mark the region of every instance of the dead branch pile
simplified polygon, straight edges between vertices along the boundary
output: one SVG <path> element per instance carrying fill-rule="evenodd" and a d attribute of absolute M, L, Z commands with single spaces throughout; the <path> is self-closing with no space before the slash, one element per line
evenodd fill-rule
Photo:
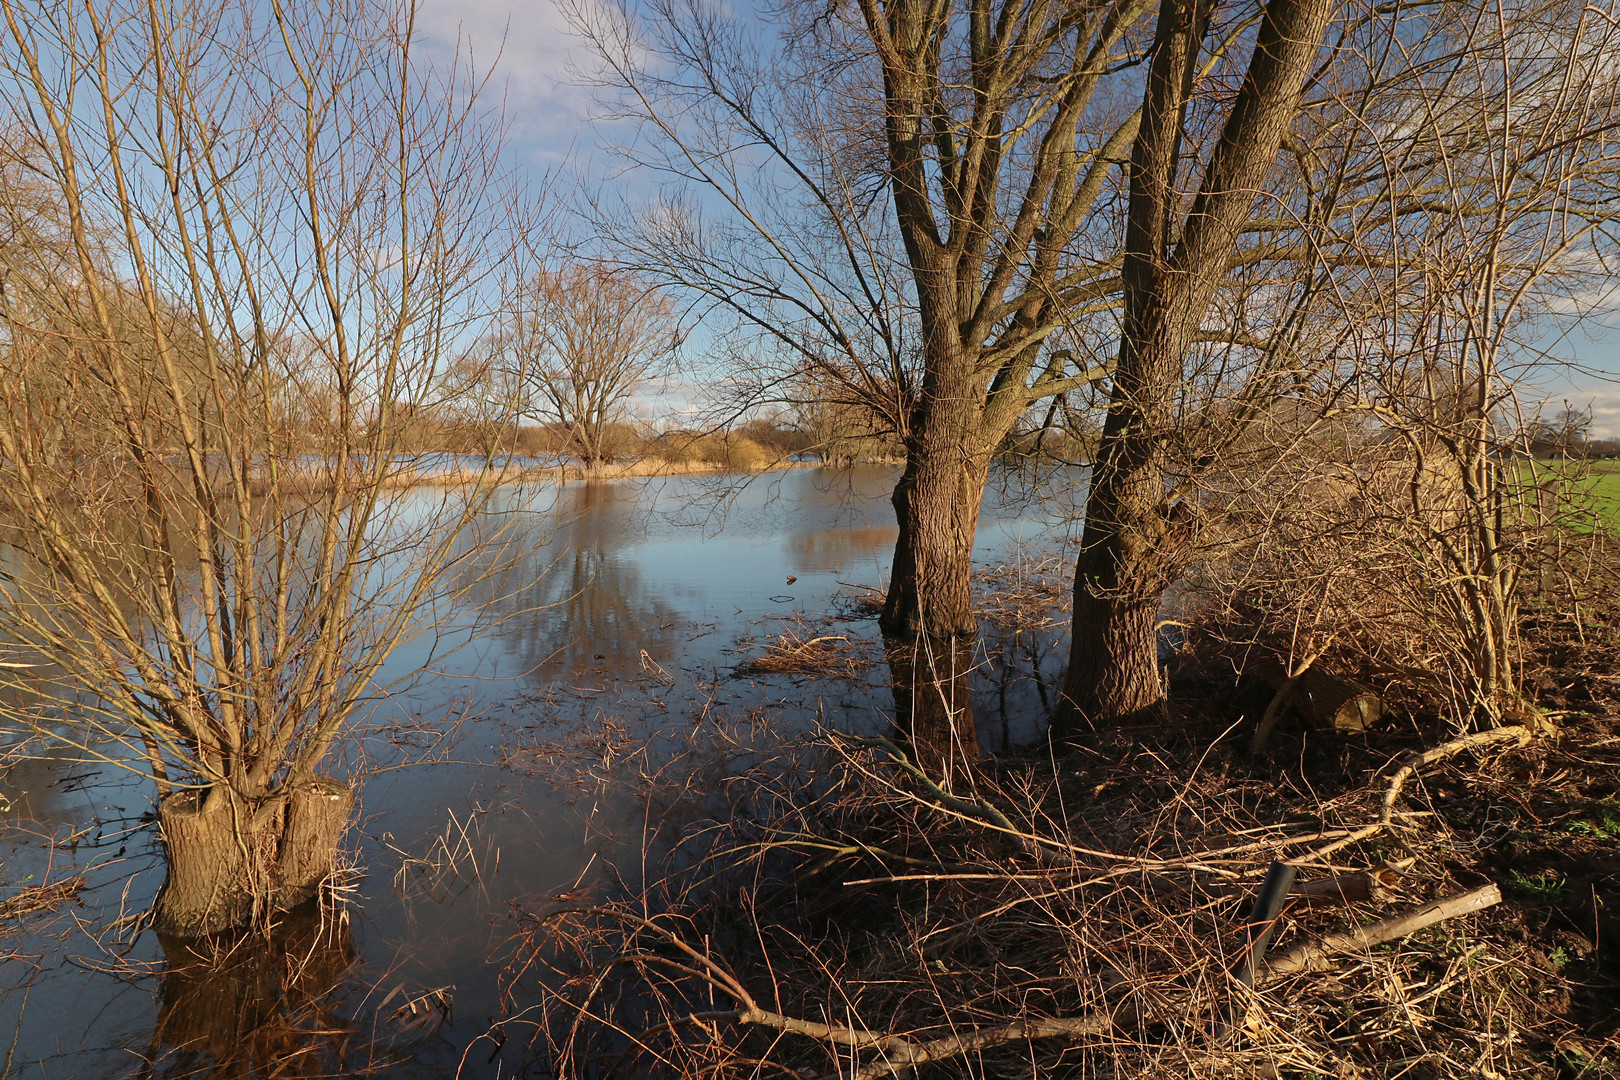
<path fill-rule="evenodd" d="M 0 936 L 18 930 L 22 921 L 29 916 L 53 911 L 74 900 L 84 885 L 86 874 L 82 872 L 62 879 L 17 887 L 0 901 Z"/>
<path fill-rule="evenodd" d="M 1067 621 L 1071 598 L 1074 561 L 1067 553 L 1057 552 L 1038 558 L 1020 559 L 976 572 L 974 576 L 975 608 L 981 619 L 1003 628 L 1025 632 L 1051 628 Z"/>
<path fill-rule="evenodd" d="M 746 662 L 740 670 L 745 674 L 787 674 L 811 677 L 817 676 L 855 678 L 872 666 L 875 661 L 867 647 L 868 643 L 844 634 L 827 633 L 825 624 L 801 621 L 766 642 L 764 654 Z"/>
<path fill-rule="evenodd" d="M 841 739 L 835 781 L 737 800 L 728 832 L 708 831 L 709 849 L 680 852 L 681 871 L 621 904 L 531 909 L 514 981 L 550 968 L 538 1008 L 556 1076 L 884 1077 L 946 1062 L 946 1074 L 981 1077 L 1234 1075 L 1547 1076 L 1548 1049 L 1570 1030 L 1545 1008 L 1553 975 L 1508 932 L 1500 885 L 1456 864 L 1454 849 L 1466 845 L 1444 818 L 1408 799 L 1426 777 L 1479 759 L 1537 752 L 1528 729 L 1510 727 L 1408 752 L 1360 786 L 1326 802 L 1284 797 L 1272 780 L 1237 775 L 1206 751 L 1178 765 L 1149 750 L 1093 751 L 1089 763 L 1004 763 L 945 788 L 919 778 L 900 747 L 882 738 Z M 1268 910 L 1256 897 L 1280 866 L 1298 881 Z"/>

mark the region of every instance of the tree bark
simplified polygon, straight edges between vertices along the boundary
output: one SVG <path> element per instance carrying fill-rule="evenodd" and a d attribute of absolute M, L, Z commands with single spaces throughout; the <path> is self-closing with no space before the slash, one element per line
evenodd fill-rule
<path fill-rule="evenodd" d="M 914 219 L 916 194 L 897 182 L 893 193 L 898 214 L 913 225 L 903 230 L 917 283 L 926 362 L 923 380 L 905 439 L 906 468 L 892 496 L 899 531 L 888 591 L 880 623 L 884 635 L 908 640 L 922 633 L 940 639 L 977 636 L 971 596 L 971 557 L 991 456 L 1001 433 L 986 430 L 986 393 L 977 372 L 977 350 L 965 347 L 959 330 L 953 272 L 935 245 L 921 239 Z"/>
<path fill-rule="evenodd" d="M 175 792 L 160 802 L 160 827 L 167 853 L 167 878 L 154 904 L 154 925 L 160 934 L 186 939 L 204 937 L 249 924 L 270 910 L 290 908 L 312 897 L 331 872 L 339 843 L 353 805 L 353 791 L 346 783 L 318 777 L 288 797 L 253 804 L 224 786 Z"/>
<path fill-rule="evenodd" d="M 181 938 L 202 937 L 249 923 L 258 910 L 275 896 L 275 868 L 283 815 L 279 810 L 257 816 L 255 808 L 222 784 L 202 791 L 179 790 L 160 802 L 159 823 L 167 854 L 167 878 L 156 900 L 154 925 L 160 934 Z"/>
<path fill-rule="evenodd" d="M 1273 0 L 1267 5 L 1247 71 L 1173 245 L 1173 225 L 1182 205 L 1177 183 L 1183 131 L 1210 11 L 1208 0 L 1162 0 L 1138 133 L 1133 149 L 1122 280 L 1126 310 L 1110 403 L 1087 504 L 1087 521 L 1075 577 L 1071 660 L 1052 734 L 1063 739 L 1091 727 L 1133 725 L 1155 715 L 1164 693 L 1157 665 L 1156 615 L 1165 589 L 1180 571 L 1189 542 L 1192 507 L 1167 495 L 1167 468 L 1187 354 L 1226 272 L 1226 266 L 1293 118 L 1332 13 L 1331 0 Z"/>
<path fill-rule="evenodd" d="M 332 875 L 338 847 L 354 807 L 354 792 L 350 785 L 326 777 L 315 777 L 307 785 L 294 791 L 289 800 L 286 825 L 281 842 L 277 906 L 284 909 L 292 908 L 314 897 L 323 883 Z"/>
<path fill-rule="evenodd" d="M 905 470 L 892 496 L 899 531 L 880 626 L 885 636 L 905 642 L 922 633 L 940 639 L 971 639 L 978 634 L 971 593 L 972 553 L 988 470 L 988 454 L 978 454 L 960 444 L 941 451 L 930 447 L 909 453 Z"/>
<path fill-rule="evenodd" d="M 1072 613 L 1070 662 L 1065 677 L 1064 699 L 1055 722 L 1057 735 L 1069 737 L 1097 726 L 1142 726 L 1160 721 L 1165 690 L 1158 663 L 1158 619 L 1163 593 L 1190 542 L 1192 515 L 1185 502 L 1164 511 L 1162 469 L 1154 464 L 1121 465 L 1119 459 L 1142 448 L 1143 440 L 1105 433 L 1104 451 L 1097 466 L 1077 568 Z M 1111 426 L 1125 410 L 1117 410 L 1108 417 Z"/>

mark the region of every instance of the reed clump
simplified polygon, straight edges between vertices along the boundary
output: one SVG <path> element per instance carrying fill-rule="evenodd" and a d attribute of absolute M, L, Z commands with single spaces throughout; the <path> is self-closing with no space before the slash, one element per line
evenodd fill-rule
<path fill-rule="evenodd" d="M 829 623 L 800 620 L 764 642 L 764 654 L 744 662 L 739 672 L 743 674 L 773 674 L 857 678 L 875 664 L 870 642 L 842 633 L 832 633 Z"/>
<path fill-rule="evenodd" d="M 8 890 L 9 894 L 0 899 L 0 937 L 19 931 L 24 920 L 36 915 L 54 912 L 74 901 L 85 885 L 87 873 L 81 872 L 53 881 L 44 881 L 33 884 L 23 884 Z"/>

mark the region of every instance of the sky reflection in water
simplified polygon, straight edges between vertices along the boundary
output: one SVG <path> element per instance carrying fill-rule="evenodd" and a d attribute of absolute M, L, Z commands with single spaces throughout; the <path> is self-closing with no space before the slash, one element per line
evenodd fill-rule
<path fill-rule="evenodd" d="M 739 675 L 738 668 L 789 620 L 848 612 L 846 583 L 881 587 L 893 548 L 892 469 L 801 469 L 759 477 L 725 503 L 712 498 L 716 481 L 699 477 L 599 482 L 497 496 L 483 525 L 502 542 L 469 553 L 470 602 L 446 625 L 407 644 L 382 673 L 386 681 L 425 663 L 432 669 L 366 718 L 377 735 L 346 751 L 344 765 L 389 765 L 426 753 L 441 762 L 372 774 L 365 782 L 355 855 L 365 871 L 348 927 L 321 939 L 302 923 L 289 929 L 294 948 L 319 960 L 297 979 L 262 957 L 205 975 L 187 968 L 149 932 L 105 954 L 86 931 L 147 907 L 162 878 L 148 784 L 64 750 L 13 765 L 0 784 L 12 807 L 0 844 L 0 883 L 10 887 L 98 864 L 75 916 L 51 921 L 55 933 L 0 937 L 0 951 L 22 954 L 0 968 L 0 1032 L 16 1032 L 6 1076 L 137 1076 L 193 1072 L 233 1046 L 247 1064 L 326 1058 L 350 1070 L 387 1055 L 390 1075 L 446 1075 L 499 1012 L 496 977 L 514 908 L 575 888 L 587 895 L 637 878 L 649 797 L 635 775 L 693 747 L 705 724 L 763 708 L 768 742 L 807 728 L 819 710 L 834 727 L 880 731 L 891 702 L 878 685 L 885 667 L 875 664 L 866 683 Z M 1058 542 L 1084 487 L 1063 476 L 1030 494 L 1015 483 L 993 486 L 981 521 L 976 559 L 986 565 Z M 1037 710 L 1027 682 L 997 719 L 981 708 L 981 736 L 987 745 L 1034 736 Z M 524 1068 L 526 1033 L 517 1030 L 497 1056 L 507 1072 Z M 723 777 L 727 763 L 688 753 L 679 767 Z M 655 809 L 660 818 L 698 817 L 707 809 L 699 799 Z M 870 638 L 876 627 L 870 619 L 839 622 L 833 633 Z M 1037 658 L 1050 678 L 1062 652 L 1054 639 Z M 491 1074 L 490 1044 L 480 1044 L 470 1075 Z M 455 741 L 440 734 L 445 716 L 461 717 Z M 447 987 L 444 1022 L 431 991 Z M 79 835 L 69 850 L 43 842 Z M 605 787 L 582 778 L 616 777 Z M 983 686 L 987 706 L 999 688 Z"/>

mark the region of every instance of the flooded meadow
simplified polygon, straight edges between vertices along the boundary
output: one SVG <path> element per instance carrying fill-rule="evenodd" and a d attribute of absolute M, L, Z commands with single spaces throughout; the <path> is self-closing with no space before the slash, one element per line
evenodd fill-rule
<path fill-rule="evenodd" d="M 685 836 L 727 816 L 735 779 L 749 773 L 818 769 L 824 732 L 885 733 L 898 709 L 874 618 L 895 539 L 890 468 L 786 469 L 726 490 L 711 476 L 602 481 L 497 491 L 460 555 L 458 600 L 389 659 L 330 772 L 359 781 L 360 797 L 335 903 L 287 915 L 268 946 L 253 934 L 200 946 L 158 937 L 142 921 L 164 876 L 151 784 L 91 747 L 26 746 L 4 762 L 0 873 L 5 921 L 0 943 L 0 1027 L 7 1077 L 249 1075 L 544 1075 L 531 1035 L 535 971 L 524 970 L 514 946 L 525 917 L 550 905 L 634 891 Z M 1026 590 L 1052 587 L 1028 568 L 1060 567 L 1083 484 L 1062 476 L 1037 483 L 1009 475 L 992 482 L 977 536 L 986 618 L 976 653 L 972 695 L 985 751 L 1037 739 L 1064 653 L 1062 620 L 1029 619 Z M 396 520 L 410 521 L 410 500 L 443 494 L 400 492 Z"/>

